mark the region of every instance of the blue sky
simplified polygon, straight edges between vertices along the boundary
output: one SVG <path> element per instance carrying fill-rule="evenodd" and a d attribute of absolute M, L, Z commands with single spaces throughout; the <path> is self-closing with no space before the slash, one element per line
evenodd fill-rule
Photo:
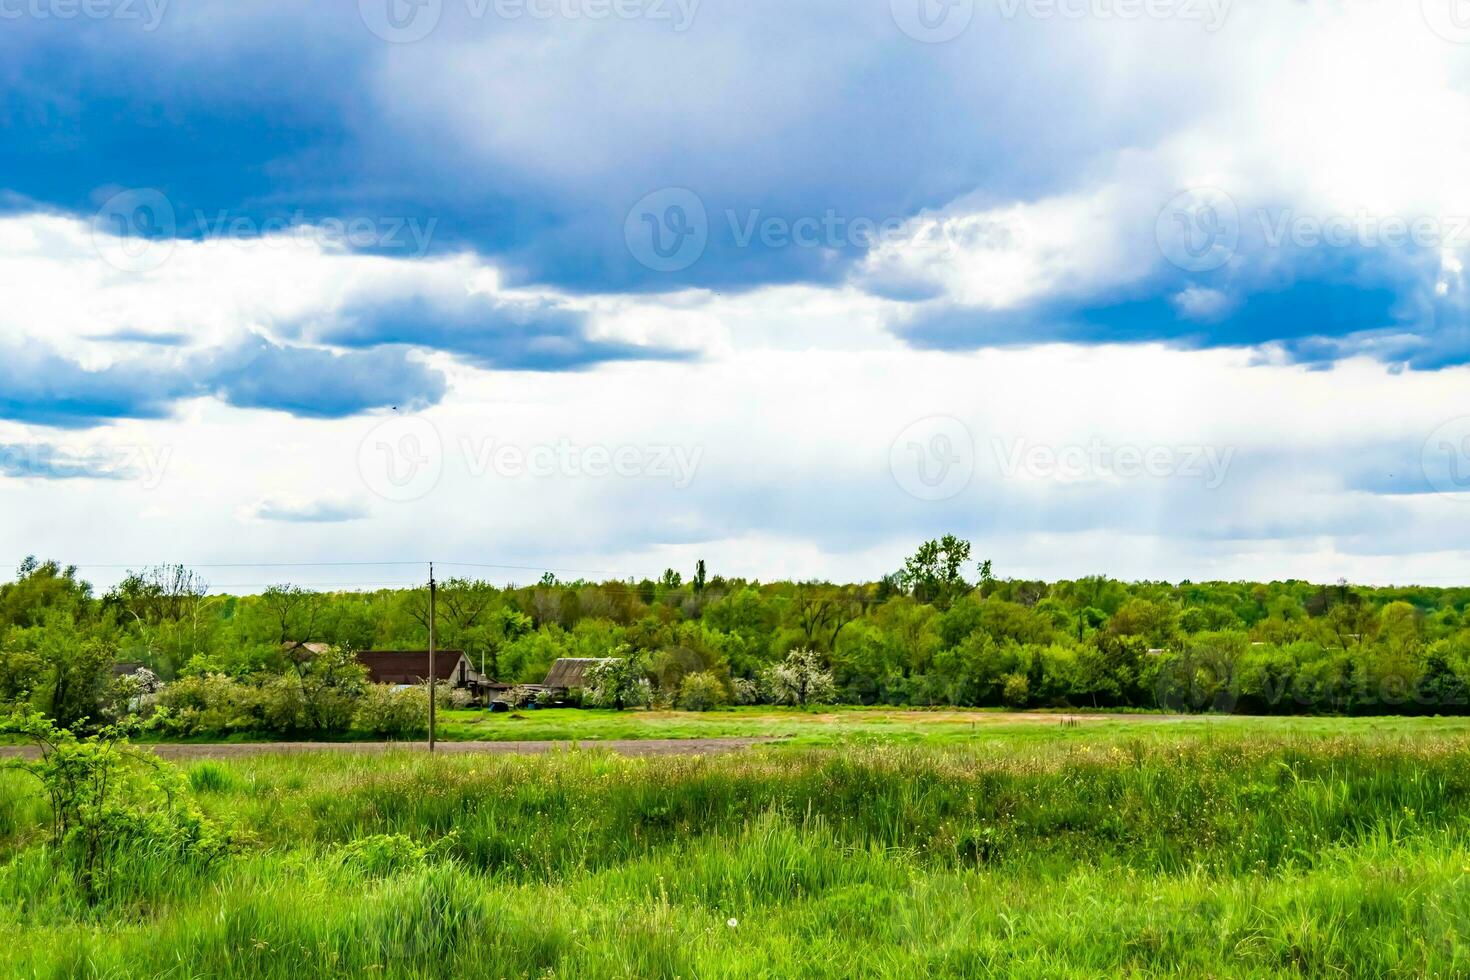
<path fill-rule="evenodd" d="M 862 578 L 891 569 L 914 539 L 953 530 L 976 539 L 1003 574 L 1430 580 L 1456 575 L 1469 445 L 1470 302 L 1464 280 L 1470 210 L 1470 36 L 1450 15 L 1452 2 L 1164 0 L 1147 8 L 1108 0 L 809 0 L 373 0 L 331 5 L 203 0 L 100 0 L 82 13 L 58 0 L 0 10 L 0 272 L 9 287 L 0 327 L 0 549 L 110 566 L 168 560 L 226 563 L 448 557 L 639 575 L 699 558 L 742 575 Z"/>

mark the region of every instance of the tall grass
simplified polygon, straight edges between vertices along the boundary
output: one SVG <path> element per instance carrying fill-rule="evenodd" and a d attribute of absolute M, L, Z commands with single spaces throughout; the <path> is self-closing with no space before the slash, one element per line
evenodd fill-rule
<path fill-rule="evenodd" d="M 45 854 L 30 848 L 0 867 L 0 975 L 51 977 L 946 976 L 1088 976 L 1176 971 L 1197 975 L 1456 976 L 1470 973 L 1470 739 L 1154 738 L 1096 748 L 1070 743 L 997 753 L 881 748 L 762 752 L 729 758 L 633 760 L 584 754 L 530 758 L 285 756 L 196 764 L 189 778 L 203 807 L 244 831 L 249 850 L 207 874 L 129 855 L 100 906 L 79 906 Z M 19 786 L 0 785 L 0 808 L 31 815 Z M 25 820 L 16 817 L 2 838 L 16 852 Z"/>

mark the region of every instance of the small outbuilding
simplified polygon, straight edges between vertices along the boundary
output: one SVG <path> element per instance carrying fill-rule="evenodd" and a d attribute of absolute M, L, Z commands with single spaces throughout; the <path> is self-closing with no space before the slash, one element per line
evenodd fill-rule
<path fill-rule="evenodd" d="M 587 687 L 586 674 L 589 668 L 595 665 L 610 662 L 610 658 L 562 658 L 554 662 L 541 686 L 551 690 L 560 696 L 572 690 Z"/>

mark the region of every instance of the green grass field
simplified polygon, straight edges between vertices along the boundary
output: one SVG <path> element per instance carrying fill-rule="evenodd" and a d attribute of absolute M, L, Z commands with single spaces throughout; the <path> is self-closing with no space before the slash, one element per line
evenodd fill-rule
<path fill-rule="evenodd" d="M 971 709 L 920 709 L 837 706 L 804 710 L 767 707 L 738 708 L 704 713 L 632 710 L 625 712 L 560 709 L 493 714 L 482 711 L 442 711 L 440 736 L 449 741 L 590 741 L 628 739 L 688 739 L 734 737 L 765 737 L 795 746 L 831 746 L 860 744 L 960 746 L 999 738 L 1010 744 L 1017 741 L 1133 737 L 1147 730 L 1165 729 L 1177 735 L 1218 733 L 1329 734 L 1344 732 L 1470 734 L 1470 718 L 1411 718 L 1391 716 L 1357 719 L 1327 717 L 1165 716 L 1145 713 L 1043 712 L 1008 712 Z"/>
<path fill-rule="evenodd" d="M 725 757 L 627 759 L 592 750 L 540 757 L 276 755 L 195 762 L 187 770 L 193 794 L 208 813 L 238 828 L 239 851 L 207 870 L 179 866 L 143 851 L 120 854 L 93 907 L 42 848 L 44 804 L 16 774 L 0 778 L 0 975 L 23 977 L 382 977 L 1199 976 L 1466 976 L 1470 961 L 1470 729 L 1445 720 L 1221 719 L 1169 722 L 1126 716 L 1065 727 L 1057 720 L 919 720 L 902 713 L 834 712 L 831 720 L 752 712 L 658 719 L 683 737 L 759 733 L 717 726 L 770 726 L 795 740 Z M 621 726 L 655 718 L 548 714 L 522 719 L 544 738 L 627 737 Z"/>
<path fill-rule="evenodd" d="M 441 734 L 447 740 L 591 742 L 624 739 L 688 739 L 738 737 L 770 737 L 790 746 L 891 745 L 899 744 L 952 746 L 1033 741 L 1115 739 L 1162 731 L 1177 735 L 1195 735 L 1252 733 L 1329 735 L 1343 732 L 1397 734 L 1470 734 L 1470 718 L 1411 718 L 1390 716 L 1358 719 L 1326 717 L 1165 716 L 1145 713 L 1041 712 L 1020 713 L 966 709 L 865 708 L 844 706 L 805 710 L 764 707 L 738 708 L 712 712 L 546 710 L 493 714 L 481 711 L 446 711 L 441 714 Z"/>

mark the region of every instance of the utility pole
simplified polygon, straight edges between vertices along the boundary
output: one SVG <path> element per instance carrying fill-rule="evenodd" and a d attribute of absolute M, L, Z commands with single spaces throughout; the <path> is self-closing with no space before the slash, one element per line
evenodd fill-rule
<path fill-rule="evenodd" d="M 431 754 L 435 751 L 437 682 L 435 640 L 435 619 L 436 585 L 434 577 L 433 564 L 429 565 L 429 605 L 428 628 L 429 645 L 428 654 L 429 686 L 429 722 L 428 749 Z"/>

